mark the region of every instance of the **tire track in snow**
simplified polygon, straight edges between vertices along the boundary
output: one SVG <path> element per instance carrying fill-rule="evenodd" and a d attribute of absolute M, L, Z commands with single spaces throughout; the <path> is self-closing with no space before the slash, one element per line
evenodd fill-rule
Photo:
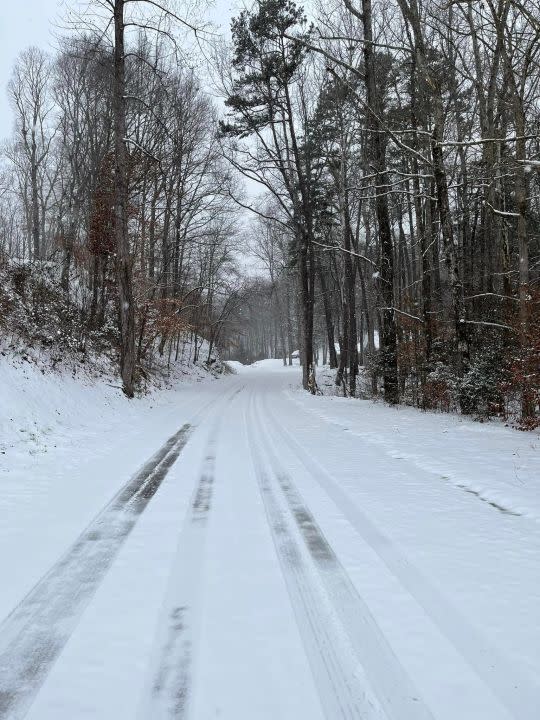
<path fill-rule="evenodd" d="M 514 667 L 500 653 L 451 603 L 421 572 L 402 555 L 387 536 L 383 534 L 343 489 L 337 480 L 317 461 L 309 455 L 288 430 L 281 426 L 269 408 L 265 405 L 266 414 L 271 420 L 277 434 L 288 446 L 304 466 L 312 479 L 316 481 L 367 545 L 374 551 L 387 568 L 420 606 L 439 630 L 509 713 L 517 720 L 538 720 L 538 709 L 540 705 L 540 687 L 532 677 L 521 677 L 515 673 Z"/>
<path fill-rule="evenodd" d="M 212 503 L 215 480 L 215 467 L 218 437 L 223 417 L 220 412 L 211 429 L 197 485 L 193 492 L 188 512 L 181 529 L 175 566 L 172 571 L 161 621 L 157 636 L 156 649 L 151 665 L 153 681 L 143 700 L 139 714 L 140 720 L 160 720 L 181 719 L 187 717 L 191 692 L 191 676 L 200 604 L 201 582 L 206 543 L 206 527 Z M 242 386 L 230 399 L 241 391 Z"/>
<path fill-rule="evenodd" d="M 214 398 L 195 414 L 191 422 L 184 425 L 175 433 L 164 444 L 120 490 L 83 532 L 67 552 L 48 572 L 0 625 L 0 720 L 18 720 L 24 717 L 33 699 L 70 637 L 87 605 L 97 590 L 134 526 L 187 443 L 197 422 L 222 397 Z"/>
<path fill-rule="evenodd" d="M 180 539 L 178 565 L 170 582 L 170 592 L 173 597 L 173 604 L 166 614 L 164 634 L 165 638 L 161 647 L 148 703 L 140 718 L 162 720 L 173 718 L 186 718 L 191 688 L 191 673 L 196 620 L 194 616 L 197 611 L 206 535 L 206 523 L 212 500 L 214 482 L 215 448 L 215 439 L 210 439 L 200 478 L 190 505 L 189 515 L 182 530 Z"/>
<path fill-rule="evenodd" d="M 247 429 L 253 464 L 268 522 L 291 602 L 325 715 L 330 720 L 361 720 L 384 717 L 376 702 L 365 694 L 357 661 L 331 610 L 322 590 L 316 581 L 313 572 L 294 535 L 273 490 L 253 429 L 258 425 L 255 413 L 247 409 Z M 257 435 L 267 437 L 259 430 Z"/>
<path fill-rule="evenodd" d="M 23 716 L 31 700 L 66 643 L 86 605 L 97 589 L 138 519 L 190 437 L 192 427 L 186 424 L 172 436 L 105 508 L 83 533 L 68 552 L 33 589 L 0 627 L 0 718 L 16 719 Z"/>
<path fill-rule="evenodd" d="M 388 720 L 433 720 L 432 713 L 422 700 L 417 689 L 401 664 L 372 615 L 368 607 L 356 589 L 291 478 L 283 469 L 270 442 L 267 446 L 267 454 L 271 463 L 273 473 L 282 491 L 288 506 L 340 621 L 363 668 L 367 679 Z M 265 437 L 272 437 L 266 431 Z"/>

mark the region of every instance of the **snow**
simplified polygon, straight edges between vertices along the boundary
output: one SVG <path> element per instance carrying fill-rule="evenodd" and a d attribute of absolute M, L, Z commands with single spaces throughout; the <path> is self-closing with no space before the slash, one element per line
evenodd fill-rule
<path fill-rule="evenodd" d="M 540 440 L 538 433 L 522 433 L 506 427 L 499 422 L 481 423 L 459 415 L 424 412 L 402 406 L 389 408 L 382 403 L 334 397 L 314 400 L 296 392 L 290 399 L 314 413 L 322 420 L 330 423 L 379 450 L 379 457 L 387 461 L 399 461 L 402 469 L 405 465 L 411 473 L 417 473 L 429 480 L 447 483 L 488 503 L 496 505 L 501 512 L 512 513 L 540 521 L 540 466 L 539 462 Z"/>
<path fill-rule="evenodd" d="M 42 374 L 39 366 L 23 361 L 19 366 L 0 358 L 2 454 L 0 458 L 0 571 L 4 582 L 0 600 L 0 693 L 0 718 L 37 720 L 185 718 L 235 720 L 313 720 L 349 718 L 404 720 L 536 720 L 540 699 L 540 471 L 538 435 L 463 419 L 359 400 L 311 396 L 301 391 L 299 367 L 284 367 L 281 360 L 264 360 L 247 367 L 231 361 L 232 373 L 215 382 L 190 372 L 191 381 L 129 402 L 110 385 L 63 374 Z M 105 547 L 109 563 L 78 588 L 73 558 L 81 576 Z M 144 485 L 124 506 L 119 490 L 140 477 Z M 48 650 L 34 667 L 29 651 L 33 643 Z M 46 593 L 58 581 L 58 597 Z M 99 536 L 113 522 L 116 531 Z"/>
<path fill-rule="evenodd" d="M 158 389 L 129 403 L 111 377 L 97 378 L 83 373 L 76 375 L 68 371 L 52 372 L 36 359 L 18 359 L 0 355 L 0 386 L 2 390 L 2 405 L 0 409 L 0 513 L 5 522 L 0 522 L 0 548 L 18 548 L 17 554 L 3 552 L 1 560 L 2 566 L 16 570 L 14 581 L 6 585 L 0 595 L 0 616 L 4 616 L 18 599 L 31 587 L 114 494 L 118 488 L 150 455 L 177 427 L 177 418 L 187 416 L 188 408 L 178 411 L 177 396 Z M 196 367 L 184 367 L 182 375 L 187 395 L 198 396 L 200 385 L 213 382 L 212 376 Z M 35 542 L 35 532 L 43 532 L 43 538 Z M 22 562 L 26 573 L 16 572 Z"/>

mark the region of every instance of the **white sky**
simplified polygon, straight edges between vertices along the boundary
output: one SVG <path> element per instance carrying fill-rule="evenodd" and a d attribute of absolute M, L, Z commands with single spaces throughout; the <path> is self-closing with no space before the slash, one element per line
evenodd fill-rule
<path fill-rule="evenodd" d="M 10 78 L 14 62 L 21 51 L 32 44 L 47 50 L 53 51 L 56 45 L 55 36 L 62 33 L 60 28 L 67 9 L 78 5 L 77 0 L 0 0 L 0 142 L 10 135 L 12 128 L 12 114 L 7 95 L 7 84 Z M 209 20 L 218 25 L 226 32 L 232 15 L 236 14 L 240 3 L 236 0 L 215 0 L 206 13 Z"/>
<path fill-rule="evenodd" d="M 4 139 L 12 130 L 12 118 L 11 109 L 8 102 L 6 89 L 16 57 L 26 47 L 30 45 L 36 45 L 46 49 L 53 42 L 52 29 L 52 24 L 61 11 L 64 0 L 0 0 L 0 139 Z"/>

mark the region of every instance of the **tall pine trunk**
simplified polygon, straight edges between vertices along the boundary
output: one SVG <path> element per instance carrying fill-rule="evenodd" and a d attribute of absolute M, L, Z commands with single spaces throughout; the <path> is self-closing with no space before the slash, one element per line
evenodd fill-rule
<path fill-rule="evenodd" d="M 382 329 L 380 342 L 383 368 L 384 399 L 393 405 L 399 401 L 396 324 L 394 305 L 394 265 L 393 246 L 387 195 L 382 188 L 388 184 L 388 178 L 386 170 L 386 147 L 380 121 L 381 110 L 376 79 L 376 64 L 373 49 L 372 16 L 372 0 L 362 0 L 363 12 L 365 79 L 368 106 L 371 111 L 369 115 L 371 130 L 371 153 L 376 172 L 376 193 L 375 204 L 378 228 L 380 252 L 380 298 L 382 302 Z"/>

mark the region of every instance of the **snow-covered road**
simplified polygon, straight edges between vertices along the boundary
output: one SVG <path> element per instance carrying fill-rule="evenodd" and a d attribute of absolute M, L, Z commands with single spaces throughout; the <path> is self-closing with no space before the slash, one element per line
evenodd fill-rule
<path fill-rule="evenodd" d="M 220 381 L 180 389 L 166 404 L 142 407 L 126 421 L 83 433 L 13 471 L 0 488 L 0 618 L 0 718 L 40 720 L 157 720 L 183 717 L 192 720 L 377 720 L 538 720 L 540 710 L 540 450 L 538 436 L 504 428 L 359 401 L 314 397 L 298 391 L 298 370 L 265 361 Z"/>

